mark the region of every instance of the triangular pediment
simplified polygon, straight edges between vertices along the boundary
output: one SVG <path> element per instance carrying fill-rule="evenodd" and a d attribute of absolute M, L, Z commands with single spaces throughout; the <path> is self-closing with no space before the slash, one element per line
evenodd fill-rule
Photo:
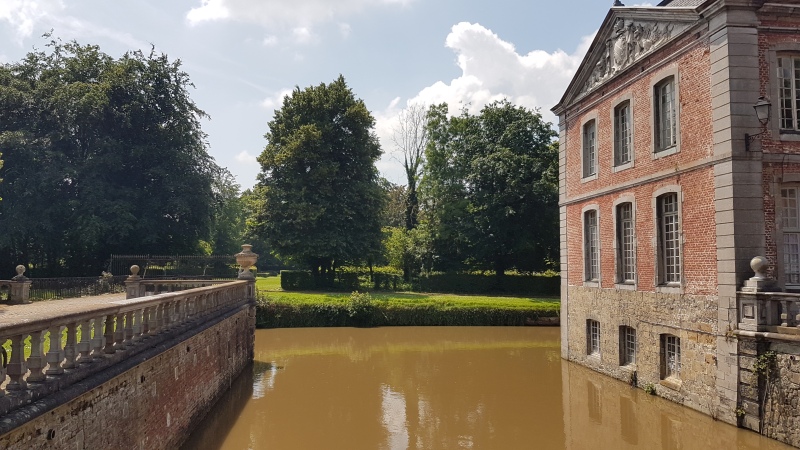
<path fill-rule="evenodd" d="M 602 86 L 640 61 L 686 32 L 700 21 L 700 15 L 692 9 L 682 8 L 649 7 L 645 8 L 612 8 L 603 23 L 561 101 L 553 109 L 558 114 L 558 110 Z"/>

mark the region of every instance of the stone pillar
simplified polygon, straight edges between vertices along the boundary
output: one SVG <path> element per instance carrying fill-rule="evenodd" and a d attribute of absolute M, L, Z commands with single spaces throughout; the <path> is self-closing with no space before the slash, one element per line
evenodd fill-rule
<path fill-rule="evenodd" d="M 134 265 L 130 267 L 131 275 L 127 278 L 125 282 L 126 288 L 126 299 L 136 298 L 144 296 L 144 287 L 141 282 L 142 278 L 138 274 L 140 269 L 138 265 Z"/>
<path fill-rule="evenodd" d="M 775 282 L 766 275 L 766 272 L 769 266 L 768 260 L 762 256 L 757 256 L 751 259 L 750 266 L 754 272 L 754 276 L 744 282 L 744 285 L 741 291 L 747 293 L 766 292 L 777 291 Z"/>
<path fill-rule="evenodd" d="M 24 265 L 18 265 L 16 268 L 17 275 L 12 278 L 12 281 L 9 296 L 9 304 L 24 304 L 29 303 L 31 281 L 23 275 L 26 269 Z"/>

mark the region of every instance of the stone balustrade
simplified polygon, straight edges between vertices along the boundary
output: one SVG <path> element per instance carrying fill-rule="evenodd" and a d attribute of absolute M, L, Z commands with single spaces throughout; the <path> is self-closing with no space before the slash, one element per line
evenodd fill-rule
<path fill-rule="evenodd" d="M 781 292 L 741 292 L 737 294 L 738 302 L 738 329 L 749 331 L 782 333 L 789 334 L 800 334 L 800 294 Z"/>
<path fill-rule="evenodd" d="M 10 352 L 5 349 L 0 350 L 0 416 L 58 391 L 63 390 L 83 379 L 120 363 L 147 349 L 202 325 L 218 316 L 248 303 L 254 299 L 254 280 L 220 281 L 155 281 L 136 279 L 134 274 L 128 282 L 128 298 L 84 305 L 58 302 L 48 302 L 48 308 L 34 317 L 24 317 L 24 320 L 0 321 L 0 344 L 10 343 Z M 145 287 L 150 284 L 181 286 L 204 284 L 200 287 L 173 292 L 144 296 Z M 15 308 L 35 307 L 39 303 Z M 26 345 L 30 346 L 30 353 L 26 356 Z M 50 344 L 45 352 L 45 341 Z"/>

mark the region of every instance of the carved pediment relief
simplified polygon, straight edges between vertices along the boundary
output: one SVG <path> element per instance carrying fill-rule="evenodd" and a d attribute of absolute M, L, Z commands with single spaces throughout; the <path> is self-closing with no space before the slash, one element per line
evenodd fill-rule
<path fill-rule="evenodd" d="M 610 35 L 604 42 L 600 42 L 593 59 L 594 65 L 580 93 L 586 93 L 650 53 L 687 28 L 690 24 L 677 22 L 664 22 L 641 20 L 635 20 L 618 17 L 613 24 Z"/>

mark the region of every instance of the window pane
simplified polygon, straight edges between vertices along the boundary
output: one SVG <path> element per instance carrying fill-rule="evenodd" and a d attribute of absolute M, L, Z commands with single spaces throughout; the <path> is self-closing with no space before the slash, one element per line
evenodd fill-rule
<path fill-rule="evenodd" d="M 598 239 L 597 216 L 596 211 L 587 211 L 585 215 L 585 248 L 586 280 L 597 280 L 599 277 L 599 254 Z"/>
<path fill-rule="evenodd" d="M 620 282 L 633 282 L 635 279 L 635 253 L 634 230 L 632 207 L 632 203 L 624 203 L 618 206 L 617 213 L 617 225 L 618 253 L 617 255 L 619 267 L 618 274 Z"/>
<path fill-rule="evenodd" d="M 596 172 L 596 128 L 595 121 L 593 120 L 584 125 L 583 132 L 583 167 L 584 171 L 583 176 L 586 177 L 594 175 Z"/>
<path fill-rule="evenodd" d="M 659 197 L 660 228 L 661 248 L 662 254 L 660 260 L 665 283 L 680 283 L 680 227 L 678 213 L 678 209 L 677 194 L 672 193 Z"/>
<path fill-rule="evenodd" d="M 615 150 L 615 165 L 620 165 L 625 164 L 631 161 L 632 146 L 631 139 L 631 125 L 630 102 L 626 102 L 615 108 L 614 126 Z"/>
<path fill-rule="evenodd" d="M 670 335 L 666 335 L 664 340 L 665 350 L 665 377 L 675 376 L 679 376 L 681 368 L 680 340 L 678 337 Z"/>
<path fill-rule="evenodd" d="M 655 87 L 656 107 L 656 128 L 657 132 L 656 136 L 656 150 L 658 151 L 666 149 L 676 145 L 677 127 L 677 120 L 675 102 L 674 79 L 670 78 Z"/>
<path fill-rule="evenodd" d="M 622 326 L 620 329 L 620 340 L 622 347 L 621 359 L 620 363 L 623 365 L 634 364 L 636 361 L 636 332 L 634 328 L 626 326 Z"/>
<path fill-rule="evenodd" d="M 786 283 L 795 284 L 800 284 L 800 233 L 784 233 L 783 252 L 785 278 Z"/>
<path fill-rule="evenodd" d="M 783 229 L 794 229 L 798 228 L 798 215 L 797 192 L 797 188 L 785 188 L 781 190 L 781 224 Z"/>

